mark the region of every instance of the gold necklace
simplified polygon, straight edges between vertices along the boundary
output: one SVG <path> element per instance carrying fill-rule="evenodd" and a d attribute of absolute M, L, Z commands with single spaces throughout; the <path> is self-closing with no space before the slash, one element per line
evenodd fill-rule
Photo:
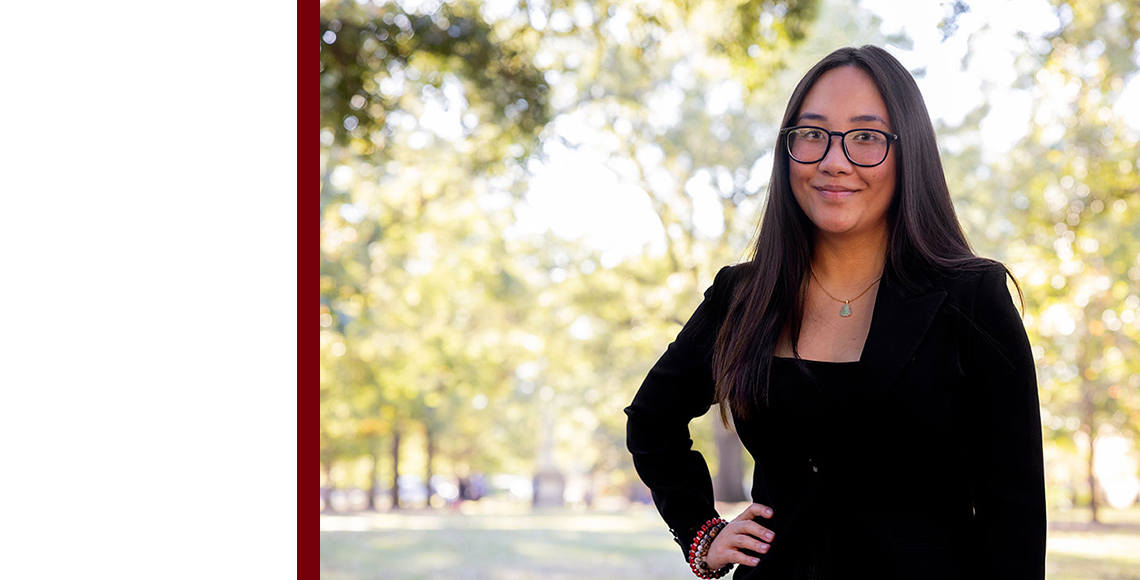
<path fill-rule="evenodd" d="M 834 296 L 825 289 L 814 273 L 814 269 L 809 267 L 809 271 L 812 277 L 816 282 L 821 290 L 829 297 L 839 302 L 845 303 L 838 314 L 842 317 L 850 317 L 853 313 L 850 306 L 851 302 L 858 299 L 865 294 L 877 283 L 882 280 L 882 274 L 864 290 L 853 298 L 844 300 Z"/>

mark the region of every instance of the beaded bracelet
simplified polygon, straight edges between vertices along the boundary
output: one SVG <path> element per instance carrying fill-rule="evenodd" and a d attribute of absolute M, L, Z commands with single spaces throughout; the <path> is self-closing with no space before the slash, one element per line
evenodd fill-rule
<path fill-rule="evenodd" d="M 717 517 L 710 520 L 703 524 L 691 544 L 688 554 L 688 558 L 691 569 L 696 576 L 703 579 L 710 579 L 719 578 L 727 574 L 732 569 L 732 563 L 728 564 L 717 570 L 710 570 L 705 561 L 709 549 L 716 536 L 728 523 L 721 518 Z"/>

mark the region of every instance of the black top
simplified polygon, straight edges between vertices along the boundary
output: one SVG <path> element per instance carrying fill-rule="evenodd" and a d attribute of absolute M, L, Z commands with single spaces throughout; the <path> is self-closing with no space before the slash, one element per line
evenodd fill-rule
<path fill-rule="evenodd" d="M 1043 580 L 1046 527 L 1041 422 L 1032 352 L 1000 264 L 986 269 L 947 274 L 908 271 L 906 281 L 888 269 L 880 285 L 867 338 L 858 363 L 774 360 L 769 404 L 735 425 L 741 441 L 757 462 L 751 500 L 774 508 L 774 518 L 756 520 L 777 533 L 771 549 L 756 567 L 737 566 L 734 579 L 806 579 L 810 561 L 817 564 L 817 577 L 946 580 Z M 702 523 L 717 516 L 709 468 L 689 437 L 688 422 L 706 413 L 714 402 L 713 349 L 739 281 L 755 274 L 754 264 L 722 268 L 699 307 L 650 371 L 627 409 L 627 442 L 637 473 L 650 489 L 655 505 L 684 552 Z"/>
<path fill-rule="evenodd" d="M 866 392 L 865 379 L 860 362 L 834 362 L 776 357 L 773 361 L 770 388 L 770 405 L 747 420 L 734 416 L 734 424 L 747 449 L 756 461 L 752 492 L 753 501 L 771 506 L 782 516 L 781 522 L 760 522 L 777 532 L 777 541 L 767 555 L 757 555 L 763 560 L 756 572 L 765 571 L 765 576 L 790 580 L 822 580 L 842 576 L 829 573 L 833 543 L 844 540 L 844 521 L 849 521 L 850 508 L 826 505 L 850 483 L 831 477 L 821 467 L 834 463 L 833 456 L 839 452 L 834 441 L 821 435 L 839 426 L 853 433 L 858 425 L 860 394 Z M 858 535 L 847 529 L 845 536 L 855 542 Z M 780 445 L 770 445 L 771 441 L 781 441 Z M 797 494 L 784 492 L 795 489 Z"/>

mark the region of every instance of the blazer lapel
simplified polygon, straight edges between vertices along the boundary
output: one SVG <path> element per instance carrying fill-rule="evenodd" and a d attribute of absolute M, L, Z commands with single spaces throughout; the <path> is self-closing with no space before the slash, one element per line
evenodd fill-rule
<path fill-rule="evenodd" d="M 884 395 L 895 381 L 918 347 L 947 294 L 945 290 L 930 288 L 914 293 L 908 293 L 891 276 L 886 276 L 880 285 L 872 317 L 872 321 L 860 360 L 871 380 L 871 387 L 876 395 Z"/>

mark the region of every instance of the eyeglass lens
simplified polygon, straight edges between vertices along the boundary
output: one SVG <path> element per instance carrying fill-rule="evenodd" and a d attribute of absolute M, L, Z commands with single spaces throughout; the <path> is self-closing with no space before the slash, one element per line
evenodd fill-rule
<path fill-rule="evenodd" d="M 885 134 L 876 130 L 867 129 L 848 132 L 843 137 L 843 148 L 849 160 L 854 163 L 864 165 L 876 165 L 885 160 L 890 142 Z M 794 129 L 788 133 L 788 148 L 792 157 L 803 163 L 813 163 L 822 160 L 829 146 L 831 135 L 822 129 L 808 127 Z"/>

